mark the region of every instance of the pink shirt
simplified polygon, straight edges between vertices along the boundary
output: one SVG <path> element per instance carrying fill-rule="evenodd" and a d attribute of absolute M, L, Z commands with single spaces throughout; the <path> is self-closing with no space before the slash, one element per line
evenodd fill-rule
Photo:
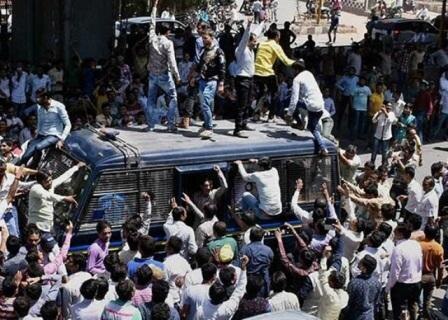
<path fill-rule="evenodd" d="M 152 290 L 151 286 L 148 286 L 148 287 L 141 289 L 136 289 L 133 297 L 132 300 L 133 305 L 138 306 L 142 304 L 147 303 L 152 301 Z"/>

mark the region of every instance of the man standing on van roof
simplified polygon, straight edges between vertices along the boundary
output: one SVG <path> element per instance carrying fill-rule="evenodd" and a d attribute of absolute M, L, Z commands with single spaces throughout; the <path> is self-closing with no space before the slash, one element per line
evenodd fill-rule
<path fill-rule="evenodd" d="M 243 211 L 252 211 L 259 219 L 264 219 L 281 214 L 282 210 L 281 193 L 279 182 L 279 175 L 277 169 L 272 167 L 270 158 L 264 157 L 259 160 L 251 160 L 251 162 L 259 164 L 257 165 L 263 170 L 252 173 L 247 173 L 243 164 L 242 161 L 238 160 L 234 162 L 238 167 L 239 172 L 244 181 L 255 183 L 258 194 L 258 198 L 249 192 L 245 192 L 242 197 L 241 204 Z"/>
<path fill-rule="evenodd" d="M 149 33 L 148 88 L 148 101 L 145 110 L 145 114 L 149 130 L 153 131 L 155 124 L 160 121 L 157 118 L 156 105 L 159 89 L 163 91 L 168 96 L 169 100 L 168 112 L 167 116 L 168 120 L 168 132 L 177 132 L 176 123 L 177 99 L 176 87 L 172 76 L 174 76 L 176 82 L 180 82 L 180 77 L 175 58 L 175 54 L 173 42 L 168 39 L 170 29 L 163 25 L 160 25 L 160 35 L 156 36 L 156 17 L 158 0 L 155 0 L 152 12 L 152 16 L 150 20 Z"/>

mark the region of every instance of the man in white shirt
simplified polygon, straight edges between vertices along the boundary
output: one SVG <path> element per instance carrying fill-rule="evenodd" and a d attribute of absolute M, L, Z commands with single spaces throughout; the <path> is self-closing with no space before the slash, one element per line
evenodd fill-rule
<path fill-rule="evenodd" d="M 238 170 L 243 180 L 247 182 L 255 183 L 258 194 L 258 198 L 249 192 L 245 192 L 241 200 L 241 206 L 244 211 L 252 211 L 259 219 L 264 219 L 281 214 L 282 210 L 281 193 L 279 182 L 279 175 L 277 169 L 272 167 L 270 158 L 265 157 L 258 160 L 251 160 L 259 165 L 258 166 L 263 170 L 252 173 L 247 173 L 244 166 L 240 160 L 234 162 L 238 166 Z"/>
<path fill-rule="evenodd" d="M 357 147 L 353 145 L 349 145 L 346 150 L 340 149 L 339 152 L 340 165 L 341 175 L 342 178 L 347 181 L 354 184 L 356 182 L 355 180 L 356 172 L 361 164 L 361 160 L 357 153 Z"/>
<path fill-rule="evenodd" d="M 85 163 L 79 161 L 79 163 L 54 180 L 53 180 L 51 175 L 47 172 L 38 172 L 36 179 L 37 183 L 32 187 L 29 193 L 29 216 L 28 223 L 36 224 L 40 230 L 47 233 L 52 231 L 54 219 L 54 203 L 63 201 L 77 206 L 77 202 L 73 195 L 67 196 L 59 195 L 54 193 L 54 189 L 71 178 L 73 174 L 81 168 L 85 166 Z"/>
<path fill-rule="evenodd" d="M 418 214 L 422 217 L 422 221 L 421 230 L 424 230 L 426 225 L 434 222 L 438 215 L 439 203 L 439 198 L 434 187 L 435 187 L 435 183 L 433 177 L 428 176 L 424 178 L 422 185 L 423 191 L 424 193 L 418 207 Z"/>
<path fill-rule="evenodd" d="M 295 112 L 297 107 L 306 109 L 308 116 L 307 129 L 313 134 L 315 142 L 321 155 L 326 156 L 328 153 L 322 138 L 319 126 L 319 121 L 323 113 L 324 105 L 324 101 L 322 93 L 317 82 L 312 73 L 306 70 L 304 59 L 300 59 L 292 65 L 296 75 L 293 81 L 291 99 L 287 114 L 287 119 L 289 123 Z"/>
<path fill-rule="evenodd" d="M 28 73 L 24 72 L 21 64 L 17 64 L 16 70 L 14 74 L 11 78 L 11 101 L 16 108 L 17 112 L 20 116 L 26 107 L 27 99 L 26 93 L 28 81 Z"/>
<path fill-rule="evenodd" d="M 197 319 L 197 306 L 201 305 L 208 299 L 208 295 L 211 285 L 215 282 L 217 273 L 217 267 L 212 263 L 206 263 L 201 267 L 201 271 L 203 279 L 203 283 L 191 286 L 190 286 L 184 290 L 183 294 L 182 301 L 181 315 L 183 319 L 192 320 Z"/>
<path fill-rule="evenodd" d="M 106 299 L 100 300 L 96 300 L 95 298 L 98 288 L 97 279 L 89 279 L 79 284 L 80 286 L 80 291 L 83 297 L 83 300 L 71 306 L 71 320 L 100 320 L 102 312 L 105 306 L 108 301 Z"/>
<path fill-rule="evenodd" d="M 421 286 L 423 259 L 422 250 L 420 244 L 414 240 L 410 240 L 411 232 L 411 228 L 404 223 L 399 223 L 395 231 L 396 246 L 393 251 L 391 257 L 391 265 L 389 279 L 386 288 L 386 292 L 391 292 L 393 315 L 393 319 L 400 319 L 403 310 L 403 306 L 409 306 L 408 309 L 411 319 L 417 319 L 418 305 L 421 290 Z"/>
<path fill-rule="evenodd" d="M 196 243 L 194 230 L 184 222 L 187 217 L 187 213 L 184 207 L 176 206 L 170 213 L 163 227 L 167 238 L 175 236 L 181 239 L 182 243 L 182 247 L 180 253 L 184 258 L 188 259 L 189 255 L 192 255 L 196 253 L 198 248 Z"/>
<path fill-rule="evenodd" d="M 252 5 L 252 11 L 254 15 L 254 22 L 257 24 L 261 22 L 261 12 L 263 8 L 263 5 L 261 1 L 259 0 L 255 0 Z"/>
<path fill-rule="evenodd" d="M 376 158 L 377 154 L 381 152 L 382 156 L 382 163 L 384 166 L 387 162 L 387 153 L 389 149 L 389 144 L 392 137 L 392 124 L 396 122 L 397 120 L 393 111 L 392 110 L 392 104 L 387 102 L 387 105 L 375 114 L 372 119 L 372 122 L 377 124 L 376 129 L 374 136 L 374 147 L 371 158 L 371 162 L 375 163 Z"/>
<path fill-rule="evenodd" d="M 439 92 L 441 97 L 440 104 L 440 111 L 439 120 L 432 136 L 436 138 L 442 133 L 444 138 L 446 138 L 448 133 L 448 76 L 448 66 L 446 70 L 442 75 L 439 82 Z"/>
<path fill-rule="evenodd" d="M 238 46 L 235 51 L 235 76 L 236 74 L 235 85 L 237 96 L 237 108 L 235 120 L 235 128 L 233 134 L 234 136 L 242 138 L 247 138 L 249 137 L 240 131 L 251 129 L 247 126 L 248 112 L 250 107 L 252 90 L 253 88 L 253 78 L 255 71 L 255 55 L 254 50 L 257 43 L 257 38 L 255 34 L 251 33 L 252 18 L 248 18 L 248 23 Z"/>
<path fill-rule="evenodd" d="M 293 310 L 300 310 L 300 306 L 298 298 L 296 294 L 289 292 L 285 292 L 288 280 L 283 272 L 279 271 L 273 274 L 272 279 L 271 285 L 273 293 L 269 298 L 269 303 L 271 307 L 271 311 L 274 312 Z"/>
<path fill-rule="evenodd" d="M 241 274 L 235 289 L 229 299 L 225 288 L 220 282 L 215 282 L 210 288 L 208 298 L 202 305 L 197 306 L 197 311 L 198 319 L 217 320 L 224 320 L 231 319 L 237 310 L 241 299 L 244 295 L 247 282 L 247 277 L 246 270 L 249 259 L 246 255 L 241 258 Z"/>
<path fill-rule="evenodd" d="M 399 202 L 400 201 L 408 200 L 407 201 L 405 208 L 406 211 L 411 214 L 418 214 L 418 207 L 423 195 L 423 191 L 421 185 L 414 179 L 415 175 L 415 169 L 412 167 L 406 167 L 404 171 L 403 178 L 404 182 L 408 184 L 407 191 L 407 196 L 401 194 L 398 198 Z"/>
<path fill-rule="evenodd" d="M 179 303 L 181 296 L 180 282 L 184 282 L 180 279 L 184 279 L 187 274 L 192 271 L 189 263 L 180 253 L 183 244 L 181 239 L 177 236 L 173 236 L 168 239 L 166 246 L 166 250 L 167 256 L 164 262 L 165 270 L 166 277 L 168 281 L 170 289 L 169 291 L 169 295 L 173 304 Z"/>

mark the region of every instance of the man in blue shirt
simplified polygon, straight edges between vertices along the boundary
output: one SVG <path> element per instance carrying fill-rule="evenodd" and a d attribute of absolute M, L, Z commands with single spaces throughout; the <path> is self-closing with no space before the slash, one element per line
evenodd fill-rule
<path fill-rule="evenodd" d="M 50 94 L 43 88 L 36 90 L 37 110 L 37 137 L 30 141 L 27 148 L 20 161 L 20 164 L 27 164 L 29 160 L 33 157 L 35 153 L 43 150 L 53 145 L 60 149 L 63 147 L 65 140 L 69 134 L 71 129 L 71 123 L 65 107 L 63 104 L 55 100 L 51 99 Z"/>
<path fill-rule="evenodd" d="M 358 78 L 355 74 L 356 71 L 354 67 L 349 67 L 345 75 L 340 78 L 336 83 L 336 87 L 339 91 L 341 95 L 340 101 L 337 112 L 337 117 L 338 131 L 340 131 L 342 121 L 343 121 L 346 110 L 350 110 L 352 96 L 358 82 Z"/>
<path fill-rule="evenodd" d="M 155 241 L 151 236 L 147 235 L 142 235 L 139 239 L 139 243 L 138 250 L 141 256 L 141 258 L 134 257 L 127 265 L 128 269 L 128 277 L 132 280 L 140 266 L 147 265 L 151 267 L 153 274 L 154 278 L 159 279 L 164 278 L 164 270 L 165 268 L 163 263 L 154 259 L 153 257 L 155 249 Z"/>
<path fill-rule="evenodd" d="M 264 229 L 257 227 L 252 227 L 250 234 L 250 241 L 252 242 L 244 246 L 243 247 L 240 252 L 240 256 L 245 256 L 249 257 L 249 263 L 247 267 L 247 271 L 248 275 L 258 275 L 264 278 L 264 285 L 261 291 L 260 296 L 267 297 L 270 291 L 270 282 L 269 269 L 271 264 L 273 260 L 273 253 L 272 249 L 268 246 L 263 244 L 262 241 L 264 234 Z"/>
<path fill-rule="evenodd" d="M 352 97 L 352 121 L 351 132 L 350 136 L 355 139 L 360 138 L 366 132 L 365 123 L 366 123 L 368 106 L 370 99 L 372 93 L 370 89 L 366 84 L 366 79 L 364 76 L 360 76 L 359 81 L 356 87 L 353 92 Z"/>

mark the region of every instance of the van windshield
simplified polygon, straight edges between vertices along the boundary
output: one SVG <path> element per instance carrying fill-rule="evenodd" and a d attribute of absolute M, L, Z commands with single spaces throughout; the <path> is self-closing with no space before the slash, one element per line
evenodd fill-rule
<path fill-rule="evenodd" d="M 59 150 L 52 150 L 47 155 L 39 167 L 40 170 L 45 170 L 51 172 L 54 179 L 58 177 L 77 164 L 78 162 L 65 153 Z M 68 180 L 55 189 L 55 194 L 66 195 L 74 195 L 77 200 L 79 201 L 85 185 L 90 175 L 90 170 L 86 167 L 84 167 L 79 170 Z M 65 224 L 68 219 L 71 218 L 71 206 L 64 202 L 60 202 L 55 205 L 55 227 Z"/>

